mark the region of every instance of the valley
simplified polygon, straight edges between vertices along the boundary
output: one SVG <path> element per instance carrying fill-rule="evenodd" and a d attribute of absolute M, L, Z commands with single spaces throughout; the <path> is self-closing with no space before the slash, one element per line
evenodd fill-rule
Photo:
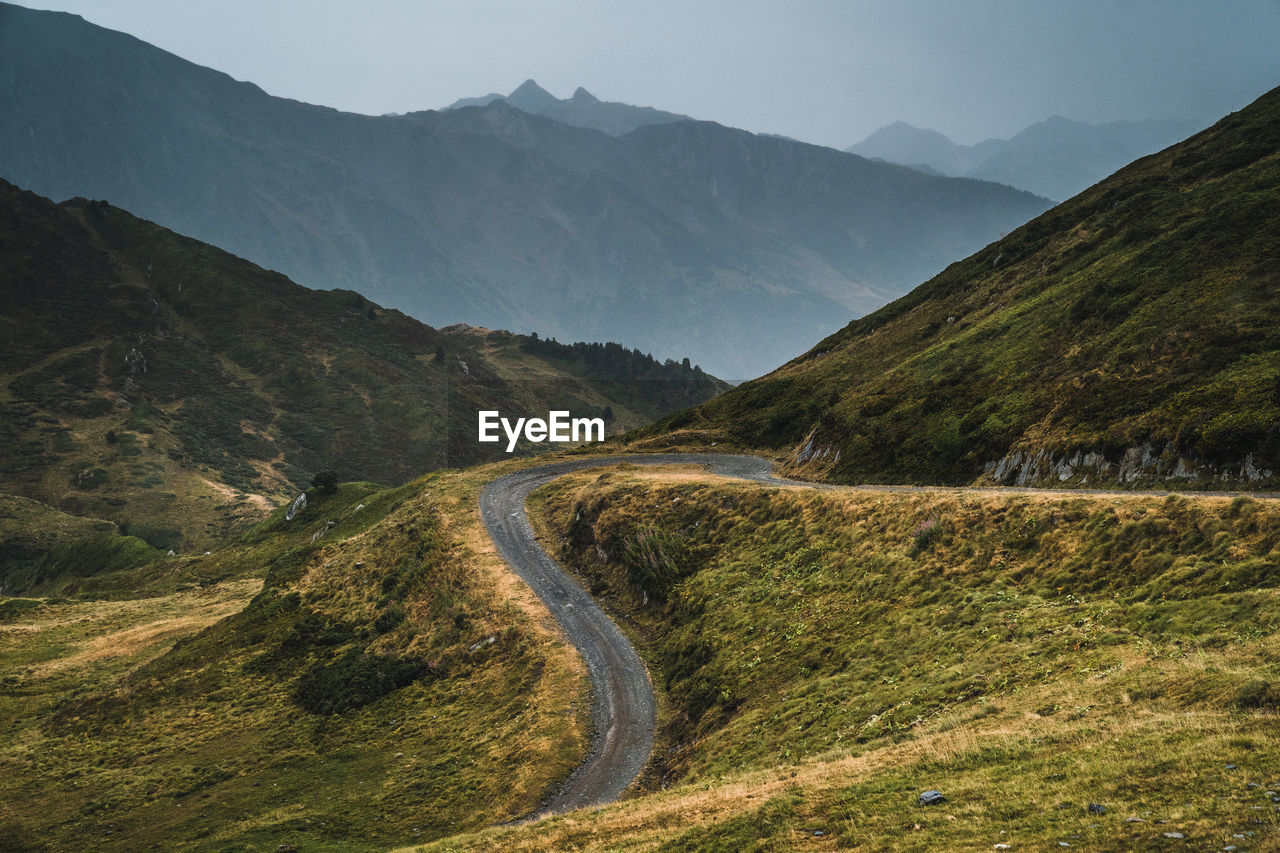
<path fill-rule="evenodd" d="M 59 205 L 0 180 L 0 295 L 7 307 L 0 324 L 0 491 L 42 502 L 51 512 L 106 520 L 162 552 L 196 553 L 227 541 L 306 488 L 316 473 L 330 469 L 340 479 L 397 485 L 430 470 L 467 465 L 505 455 L 506 446 L 476 443 L 476 411 L 498 409 L 517 418 L 559 409 L 599 422 L 613 435 L 709 397 L 729 386 L 694 365 L 658 360 L 614 343 L 570 346 L 500 331 L 456 326 L 438 330 L 350 291 L 316 291 L 103 202 L 78 199 Z M 521 441 L 521 455 L 547 447 Z M 0 564 L 0 585 L 14 567 Z"/>
<path fill-rule="evenodd" d="M 2 628 L 11 672 L 10 726 L 32 734 L 8 741 L 5 780 L 28 780 L 5 799 L 28 804 L 4 829 L 31 838 L 101 838 L 101 850 L 177 833 L 187 850 L 344 840 L 345 849 L 381 849 L 419 833 L 441 839 L 428 849 L 704 849 L 748 844 L 901 845 L 932 849 L 983 837 L 1044 846 L 1062 840 L 1109 849 L 1140 847 L 1168 831 L 1220 845 L 1245 832 L 1262 850 L 1277 837 L 1277 812 L 1263 794 L 1280 759 L 1270 727 L 1275 713 L 1277 504 L 1265 497 L 818 486 L 771 481 L 766 460 L 646 454 L 564 459 L 545 473 L 530 459 L 429 476 L 392 492 L 349 486 L 290 523 L 280 513 L 219 554 L 83 578 L 75 600 L 8 600 Z M 497 561 L 535 545 L 492 545 L 482 527 L 481 486 L 507 474 L 532 487 L 530 531 L 606 608 L 642 657 L 658 700 L 653 757 L 622 802 L 511 827 L 482 829 L 535 811 L 589 752 L 589 674 L 553 631 L 537 601 Z M 387 667 L 406 652 L 435 666 L 379 698 L 310 707 L 306 684 L 361 654 Z M 519 767 L 534 775 L 480 812 L 453 797 Z M 291 813 L 248 793 L 264 782 L 286 788 Z M 256 734 L 230 757 L 223 739 L 251 720 Z M 912 803 L 923 789 L 941 788 L 948 802 L 936 811 Z M 345 786 L 365 778 L 383 780 L 368 793 Z M 79 811 L 47 810 L 43 802 L 80 803 Z M 343 789 L 341 815 L 322 805 Z M 180 782 L 199 767 L 217 776 Z M 142 771 L 110 774 L 111 761 Z"/>
<path fill-rule="evenodd" d="M 260 88 L 76 17 L 0 3 L 0 50 L 7 74 L 0 95 L 0 177 L 53 199 L 98 198 L 319 289 L 342 289 L 435 326 L 463 323 L 575 341 L 616 341 L 664 359 L 688 357 L 716 376 L 739 382 L 770 370 L 836 329 L 847 317 L 867 313 L 1049 207 L 1047 199 L 983 181 L 936 177 L 817 146 L 692 119 L 642 124 L 619 137 L 523 110 L 504 99 L 480 106 L 370 117 L 272 96 Z M 611 107 L 577 101 L 576 106 L 602 117 Z"/>
<path fill-rule="evenodd" d="M 513 851 L 1054 850 L 1280 851 L 1280 93 L 1268 5 L 1223 16 L 1176 3 L 1155 23 L 1127 6 L 1086 13 L 998 1 L 979 26 L 948 4 L 685 7 L 577 3 L 568 15 L 509 4 L 258 5 L 238 16 L 202 1 L 152 9 L 130 36 L 128 3 L 75 14 L 80 0 L 58 0 L 59 12 L 0 2 L 0 851 L 332 853 Z M 916 115 L 930 127 L 1027 129 L 969 147 L 898 121 L 845 151 L 792 139 L 791 132 L 845 133 Z M 182 56 L 260 70 L 273 92 Z M 697 117 L 759 117 L 754 132 Z M 332 95 L 340 110 L 275 93 Z M 615 91 L 670 110 L 601 99 Z M 1221 115 L 1212 125 L 1151 116 Z"/>

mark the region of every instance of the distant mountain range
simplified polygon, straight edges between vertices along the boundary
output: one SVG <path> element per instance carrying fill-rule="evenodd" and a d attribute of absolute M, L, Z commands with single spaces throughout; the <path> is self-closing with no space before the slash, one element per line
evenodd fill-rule
<path fill-rule="evenodd" d="M 800 358 L 650 430 L 694 429 L 703 438 L 789 452 L 792 469 L 805 476 L 849 483 L 995 483 L 1007 485 L 1273 489 L 1280 485 L 1280 106 L 1280 88 L 1189 139 L 1130 165 L 943 272 L 907 295 L 825 339 Z"/>
<path fill-rule="evenodd" d="M 319 288 L 345 288 L 439 326 L 459 322 L 580 340 L 615 340 L 666 357 L 690 357 L 710 372 L 737 379 L 765 372 L 853 317 L 869 311 L 1047 208 L 1047 200 L 991 183 L 933 177 L 829 149 L 688 120 L 646 124 L 617 137 L 524 111 L 503 100 L 481 106 L 374 118 L 284 99 L 71 15 L 0 4 L 0 176 L 51 198 L 99 198 Z M 526 108 L 573 112 L 565 103 L 525 85 L 511 96 Z"/>
<path fill-rule="evenodd" d="M 649 107 L 640 107 L 618 102 L 602 101 L 580 86 L 569 99 L 557 99 L 530 78 L 507 96 L 494 93 L 480 97 L 460 99 L 445 109 L 456 109 L 473 106 L 482 107 L 502 101 L 524 112 L 547 117 L 566 124 L 598 130 L 614 136 L 621 136 L 645 125 L 693 120 L 688 116 L 664 111 Z"/>
<path fill-rule="evenodd" d="M 972 146 L 956 144 L 941 133 L 897 122 L 880 129 L 846 151 L 859 155 L 915 168 L 929 174 L 974 178 L 1002 183 L 1059 201 L 1070 198 L 1128 163 L 1180 141 L 1203 126 L 1199 122 L 1182 120 L 1150 121 L 1126 121 L 1095 125 L 1056 116 L 1031 126 L 1010 139 L 989 139 Z"/>

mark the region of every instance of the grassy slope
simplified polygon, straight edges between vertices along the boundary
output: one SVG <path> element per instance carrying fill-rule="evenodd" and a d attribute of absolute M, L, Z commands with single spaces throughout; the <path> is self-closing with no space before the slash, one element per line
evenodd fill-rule
<path fill-rule="evenodd" d="M 1072 455 L 1076 450 L 1101 452 L 1116 464 L 1126 449 L 1148 444 L 1163 458 L 1146 476 L 1168 476 L 1181 455 L 1201 483 L 1224 471 L 1236 478 L 1246 456 L 1274 476 L 1249 487 L 1276 486 L 1280 478 L 1280 257 L 1280 89 L 1197 136 L 1132 165 L 950 268 L 903 298 L 852 324 L 770 375 L 739 387 L 698 409 L 675 415 L 645 432 L 650 435 L 681 428 L 711 429 L 721 441 L 787 453 L 813 436 L 815 448 L 829 452 L 800 470 L 838 482 L 968 483 L 1011 450 Z M 1071 483 L 1100 476 L 1077 465 Z"/>
<path fill-rule="evenodd" d="M 534 496 L 560 554 L 624 617 L 641 643 L 666 707 L 649 788 L 671 787 L 597 813 L 439 842 L 433 849 L 644 849 L 661 839 L 668 849 L 772 849 L 806 842 L 829 848 L 983 849 L 1001 840 L 1037 850 L 1064 841 L 1090 849 L 1156 849 L 1166 831 L 1180 831 L 1197 844 L 1262 849 L 1280 842 L 1279 812 L 1259 787 L 1280 781 L 1280 595 L 1280 505 L 1244 498 L 1020 495 L 769 489 L 645 470 L 563 479 Z M 920 791 L 937 787 L 948 796 L 947 806 L 924 810 L 913 803 Z M 1107 805 L 1106 816 L 1087 814 L 1091 801 Z M 1232 837 L 1254 832 L 1249 845 Z"/>
<path fill-rule="evenodd" d="M 590 716 L 578 663 L 550 630 L 531 593 L 514 583 L 488 545 L 475 507 L 486 469 L 434 474 L 394 490 L 352 483 L 285 523 L 281 510 L 224 550 L 203 558 L 169 558 L 136 568 L 77 578 L 76 599 L 12 600 L 0 606 L 0 657 L 5 681 L 0 703 L 0 847 L 68 849 L 244 849 L 371 850 L 500 822 L 528 813 L 579 762 Z"/>
<path fill-rule="evenodd" d="M 114 533 L 117 529 L 115 524 L 103 520 L 84 518 L 59 512 L 37 501 L 10 495 L 0 495 L 0 563 L 9 568 L 9 574 L 32 567 L 49 551 L 60 543 L 79 541 L 98 534 Z M 0 594 L 11 592 L 9 577 L 0 578 Z"/>
<path fill-rule="evenodd" d="M 475 411 L 495 408 L 510 416 L 540 414 L 590 399 L 604 406 L 614 399 L 608 386 L 543 365 L 548 381 L 531 387 L 506 379 L 501 352 L 492 361 L 461 341 L 347 291 L 316 292 L 205 244 L 178 235 L 115 208 L 78 200 L 58 205 L 0 182 L 0 353 L 0 490 L 39 499 L 63 511 L 115 520 L 164 550 L 201 550 L 264 516 L 273 502 L 292 495 L 318 470 L 336 469 L 341 477 L 395 484 L 429 470 L 504 457 L 501 449 L 475 442 Z M 700 400 L 718 389 L 701 381 L 691 391 Z"/>

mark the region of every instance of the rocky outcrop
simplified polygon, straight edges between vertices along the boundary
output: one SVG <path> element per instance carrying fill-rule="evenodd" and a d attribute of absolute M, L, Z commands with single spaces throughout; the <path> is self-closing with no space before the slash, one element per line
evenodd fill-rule
<path fill-rule="evenodd" d="M 999 460 L 988 462 L 984 467 L 983 482 L 1013 486 L 1063 486 L 1165 484 L 1183 483 L 1207 486 L 1257 486 L 1277 481 L 1274 472 L 1257 464 L 1253 453 L 1248 454 L 1241 460 L 1224 464 L 1216 464 L 1202 458 L 1181 456 L 1169 444 L 1158 450 L 1150 442 L 1128 448 L 1117 457 L 1093 450 L 1055 451 L 1044 448 L 1025 448 L 1012 450 Z"/>
<path fill-rule="evenodd" d="M 781 472 L 805 479 L 821 479 L 837 465 L 841 457 L 841 451 L 834 441 L 820 437 L 816 429 L 811 431 L 781 467 Z"/>

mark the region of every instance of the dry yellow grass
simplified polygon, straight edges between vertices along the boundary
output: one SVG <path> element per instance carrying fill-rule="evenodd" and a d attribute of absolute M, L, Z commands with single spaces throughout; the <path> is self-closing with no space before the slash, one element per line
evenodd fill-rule
<path fill-rule="evenodd" d="M 36 646 L 48 649 L 50 655 L 25 669 L 24 680 L 37 680 L 88 666 L 100 667 L 107 662 L 136 665 L 164 652 L 178 638 L 192 634 L 240 610 L 263 587 L 260 579 L 239 579 L 204 588 L 177 592 L 171 595 L 122 601 L 85 601 L 46 605 L 39 610 L 35 620 L 0 625 L 0 655 L 17 654 Z"/>
<path fill-rule="evenodd" d="M 37 667 L 32 674 L 37 679 L 55 670 L 95 665 L 112 658 L 129 658 L 136 662 L 161 652 L 177 639 L 194 633 L 240 610 L 261 588 L 261 581 L 249 579 L 220 584 L 213 589 L 217 597 L 186 592 L 167 597 L 163 609 L 176 611 L 152 621 L 118 629 L 113 628 L 119 621 L 131 618 L 144 618 L 161 603 L 144 600 L 148 607 L 127 607 L 141 603 L 137 601 L 124 602 L 118 615 L 110 620 L 112 627 L 79 643 L 78 650 Z M 105 616 L 98 607 L 94 609 L 95 620 Z M 41 628 L 57 629 L 58 622 Z"/>
<path fill-rule="evenodd" d="M 708 731 L 690 746 L 691 772 L 668 790 L 650 790 L 608 807 L 440 840 L 419 851 L 509 850 L 986 849 L 1003 840 L 1018 849 L 1056 848 L 1058 841 L 1097 850 L 1158 849 L 1167 830 L 1208 845 L 1261 849 L 1280 844 L 1275 807 L 1252 785 L 1273 786 L 1280 777 L 1280 744 L 1274 712 L 1240 710 L 1237 688 L 1255 678 L 1280 674 L 1280 625 L 1265 621 L 1280 608 L 1273 585 L 1218 601 L 1214 575 L 1191 572 L 1199 541 L 1223 560 L 1224 584 L 1238 572 L 1278 571 L 1270 551 L 1279 510 L 1274 503 L 1223 496 L 1162 496 L 1014 490 L 846 488 L 817 491 L 730 483 L 696 469 L 626 467 L 606 475 L 590 470 L 561 481 L 535 500 L 548 542 L 565 535 L 564 521 L 597 501 L 596 544 L 579 544 L 585 557 L 621 559 L 629 523 L 646 538 L 669 529 L 717 543 L 708 573 L 728 572 L 721 581 L 702 580 L 688 593 L 697 614 L 706 602 L 702 637 L 720 636 L 743 666 L 752 655 L 767 657 L 770 616 L 749 609 L 756 600 L 797 601 L 797 615 L 772 623 L 778 634 L 797 617 L 818 630 L 796 634 L 787 647 L 800 657 L 811 644 L 832 643 L 831 629 L 859 621 L 861 605 L 816 590 L 841 588 L 814 580 L 835 572 L 860 576 L 875 553 L 889 572 L 913 571 L 928 585 L 893 590 L 903 610 L 934 599 L 919 616 L 954 614 L 933 630 L 942 661 L 907 659 L 889 670 L 904 697 L 939 675 L 972 675 L 988 685 L 983 696 L 918 714 L 907 701 L 881 715 L 899 725 L 859 739 L 859 718 L 826 748 L 785 759 L 753 747 L 734 770 L 734 742 L 773 737 L 766 718 L 792 702 L 791 720 L 807 726 L 827 719 L 803 710 L 810 695 L 821 710 L 821 688 L 775 682 L 732 714 L 740 728 Z M 619 586 L 622 571 L 604 567 L 590 575 L 642 641 L 660 642 L 667 616 L 647 614 L 638 594 Z M 806 577 L 770 549 L 818 541 L 824 554 L 844 556 Z M 1009 686 L 982 674 L 982 656 L 1020 647 L 1044 658 L 1009 661 Z M 1008 594 L 992 627 L 1010 638 L 987 638 L 982 603 L 996 604 L 982 579 L 991 573 Z M 918 550 L 911 544 L 914 525 L 925 518 L 943 519 L 947 532 L 938 544 Z M 892 661 L 919 640 L 890 632 L 875 642 L 876 653 Z M 921 789 L 944 787 L 949 803 L 936 811 L 913 803 Z M 1122 614 L 1132 590 L 1146 583 L 1135 604 L 1151 615 L 1127 627 Z M 751 523 L 740 529 L 719 520 L 714 508 L 731 507 Z M 1163 573 L 1205 600 L 1175 601 Z M 1064 586 L 1050 576 L 1071 565 L 1082 573 Z M 774 586 L 737 588 L 755 575 L 774 576 Z M 1107 816 L 1088 815 L 1085 804 L 1107 802 Z M 973 598 L 976 616 L 954 620 Z M 871 587 L 867 605 L 885 602 Z M 1105 567 L 1111 549 L 1122 562 Z M 659 651 L 645 651 L 654 667 Z"/>

